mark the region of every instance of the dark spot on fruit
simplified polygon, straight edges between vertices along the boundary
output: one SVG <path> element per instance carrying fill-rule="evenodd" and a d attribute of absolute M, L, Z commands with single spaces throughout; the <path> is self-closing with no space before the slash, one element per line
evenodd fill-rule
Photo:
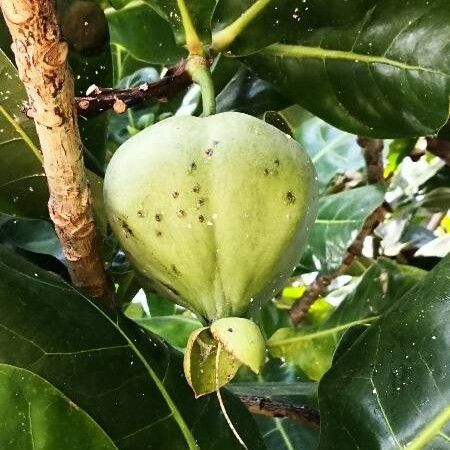
<path fill-rule="evenodd" d="M 177 198 L 179 195 L 180 194 L 176 191 L 175 190 L 172 194 L 173 199 L 174 198 Z"/>
<path fill-rule="evenodd" d="M 161 222 L 162 218 L 162 215 L 160 214 L 155 214 L 154 219 L 155 217 L 155 221 L 160 222 Z"/>
<path fill-rule="evenodd" d="M 266 175 L 266 176 L 270 174 L 270 170 L 267 168 L 265 168 L 264 171 L 264 175 Z"/>
<path fill-rule="evenodd" d="M 137 213 L 138 217 L 142 217 L 140 218 L 144 217 L 144 214 L 142 210 L 138 210 Z"/>
<path fill-rule="evenodd" d="M 202 198 L 198 200 L 197 204 L 197 208 L 199 208 L 205 204 L 205 199 Z"/>
<path fill-rule="evenodd" d="M 196 170 L 197 170 L 197 164 L 194 162 L 192 162 L 190 166 L 190 170 L 189 168 L 190 173 L 191 173 Z"/>
<path fill-rule="evenodd" d="M 296 199 L 295 194 L 290 191 L 285 194 L 286 203 L 291 204 L 295 203 Z"/>
<path fill-rule="evenodd" d="M 192 189 L 193 192 L 195 193 L 199 193 L 201 188 L 199 184 L 198 183 L 194 185 Z"/>
<path fill-rule="evenodd" d="M 203 215 L 199 215 L 198 218 L 199 222 L 201 223 L 205 222 L 203 221 L 205 220 Z"/>
<path fill-rule="evenodd" d="M 171 270 L 172 270 L 174 274 L 179 275 L 181 274 L 177 268 L 174 264 L 171 264 Z"/>
<path fill-rule="evenodd" d="M 181 210 L 178 210 L 177 215 L 179 217 L 184 217 L 186 214 L 184 210 L 183 209 L 179 209 Z"/>
<path fill-rule="evenodd" d="M 274 165 L 275 167 L 279 167 L 280 166 L 280 162 L 278 159 L 274 161 Z"/>
<path fill-rule="evenodd" d="M 231 332 L 229 333 L 233 332 L 233 329 L 232 328 L 228 328 L 228 332 Z"/>
<path fill-rule="evenodd" d="M 161 237 L 162 236 L 162 232 L 158 230 L 155 232 L 155 233 L 157 237 Z"/>
<path fill-rule="evenodd" d="M 122 220 L 121 222 L 121 226 L 126 238 L 133 235 L 133 233 L 131 229 L 125 220 Z"/>
<path fill-rule="evenodd" d="M 205 152 L 208 157 L 212 157 L 214 152 L 215 151 L 211 148 L 210 148 L 205 151 Z"/>

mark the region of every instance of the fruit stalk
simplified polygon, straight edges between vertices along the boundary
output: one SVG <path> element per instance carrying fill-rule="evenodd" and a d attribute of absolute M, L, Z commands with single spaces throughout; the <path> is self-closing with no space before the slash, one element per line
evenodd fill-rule
<path fill-rule="evenodd" d="M 201 90 L 203 111 L 202 115 L 207 116 L 215 114 L 216 110 L 215 92 L 208 62 L 203 56 L 193 55 L 188 58 L 186 68 L 192 79 L 197 84 L 198 84 Z"/>

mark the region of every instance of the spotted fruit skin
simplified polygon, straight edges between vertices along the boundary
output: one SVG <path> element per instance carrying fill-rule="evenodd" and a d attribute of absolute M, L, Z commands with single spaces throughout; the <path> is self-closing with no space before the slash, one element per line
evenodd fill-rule
<path fill-rule="evenodd" d="M 105 176 L 104 195 L 109 221 L 123 248 L 136 268 L 180 304 L 188 307 L 207 322 L 230 316 L 246 316 L 276 293 L 286 280 L 299 260 L 308 232 L 316 217 L 318 190 L 317 177 L 309 157 L 294 140 L 277 129 L 253 117 L 241 113 L 227 112 L 203 118 L 186 116 L 169 118 L 142 131 L 124 143 L 113 156 Z"/>

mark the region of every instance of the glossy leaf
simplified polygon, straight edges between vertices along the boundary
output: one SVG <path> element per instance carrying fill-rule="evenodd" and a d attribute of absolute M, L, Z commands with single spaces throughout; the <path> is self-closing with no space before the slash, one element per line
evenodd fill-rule
<path fill-rule="evenodd" d="M 372 185 L 354 189 L 340 193 L 322 197 L 319 202 L 319 210 L 317 220 L 310 233 L 308 245 L 301 263 L 303 269 L 311 272 L 316 270 L 322 273 L 328 273 L 337 269 L 340 265 L 347 249 L 353 241 L 368 215 L 383 202 L 384 194 L 383 186 Z"/>
<path fill-rule="evenodd" d="M 339 359 L 322 380 L 318 390 L 322 422 L 320 450 L 371 448 L 393 449 L 406 448 L 413 450 L 426 449 L 443 449 L 448 447 L 448 423 L 450 419 L 450 378 L 448 368 L 450 362 L 448 316 L 450 302 L 449 291 L 450 256 L 437 266 L 412 290 L 408 292 L 378 321 L 367 330 Z"/>
<path fill-rule="evenodd" d="M 4 364 L 0 364 L 0 447 L 4 450 L 59 450 L 63 448 L 69 450 L 75 450 L 83 448 L 94 448 L 98 450 L 117 450 L 117 448 L 101 428 L 81 409 L 47 381 L 27 370 Z"/>
<path fill-rule="evenodd" d="M 147 0 L 149 4 L 155 5 L 161 9 L 174 30 L 176 39 L 178 44 L 182 45 L 186 43 L 186 27 L 188 31 L 195 30 L 196 35 L 205 43 L 211 42 L 211 31 L 210 27 L 211 19 L 217 0 Z"/>
<path fill-rule="evenodd" d="M 378 0 L 373 8 L 368 5 L 366 14 L 346 26 L 336 27 L 326 26 L 290 34 L 284 43 L 268 47 L 246 60 L 262 77 L 271 81 L 284 93 L 310 111 L 338 128 L 360 135 L 378 137 L 412 137 L 437 133 L 448 120 L 450 84 L 449 70 L 450 52 L 447 44 L 450 31 L 450 11 L 445 0 L 411 0 L 404 5 L 399 17 L 397 2 L 390 0 Z"/>
<path fill-rule="evenodd" d="M 181 47 L 177 47 L 169 24 L 152 8 L 146 2 L 134 1 L 128 4 L 125 8 L 115 11 L 109 12 L 107 16 L 109 25 L 110 35 L 110 41 L 112 45 L 117 46 L 127 52 L 134 58 L 150 64 L 174 64 L 186 54 Z"/>
<path fill-rule="evenodd" d="M 60 244 L 52 225 L 47 221 L 35 219 L 10 219 L 0 227 L 0 236 L 4 236 L 7 241 L 20 248 L 35 253 L 44 254 L 52 256 L 60 260 L 64 260 L 62 253 Z"/>
<path fill-rule="evenodd" d="M 364 2 L 357 0 L 347 0 L 343 3 L 339 1 L 319 0 L 312 2 L 293 0 L 219 0 L 213 16 L 213 43 L 223 51 L 231 52 L 237 55 L 247 55 L 269 45 L 282 40 L 301 30 L 305 31 L 314 27 L 327 26 L 339 26 L 359 17 L 371 7 L 376 0 L 371 0 Z"/>
<path fill-rule="evenodd" d="M 229 82 L 218 94 L 216 99 L 217 107 L 217 112 L 233 111 L 237 111 L 256 116 L 270 109 L 278 110 L 288 105 L 290 102 L 285 98 L 268 82 L 257 77 L 246 68 L 240 67 Z"/>
<path fill-rule="evenodd" d="M 255 419 L 264 438 L 267 450 L 317 450 L 319 430 L 312 428 L 308 428 L 286 418 L 273 418 L 258 416 Z"/>
<path fill-rule="evenodd" d="M 327 320 L 317 326 L 303 326 L 296 329 L 292 328 L 279 328 L 268 342 L 268 346 L 273 356 L 285 358 L 288 362 L 298 365 L 312 380 L 319 380 L 330 367 L 335 349 L 343 334 L 353 326 L 362 325 L 367 326 L 378 318 L 380 314 L 392 305 L 394 301 L 414 286 L 423 274 L 420 270 L 403 266 L 399 266 L 388 260 L 381 260 L 366 271 L 355 290 L 349 294 Z"/>
<path fill-rule="evenodd" d="M 201 323 L 196 320 L 179 315 L 148 317 L 136 320 L 139 325 L 162 337 L 173 346 L 179 348 L 185 348 L 189 337 L 191 333 L 201 327 Z"/>
<path fill-rule="evenodd" d="M 37 218 L 44 218 L 48 216 L 47 208 L 48 190 L 46 184 L 44 172 L 41 161 L 42 155 L 36 144 L 38 142 L 33 122 L 25 117 L 20 110 L 26 97 L 25 90 L 17 74 L 17 70 L 9 60 L 4 53 L 0 52 L 0 159 L 2 166 L 0 173 L 0 212 L 12 215 Z"/>
<path fill-rule="evenodd" d="M 0 362 L 24 368 L 44 378 L 85 411 L 100 425 L 121 450 L 143 450 L 164 445 L 174 450 L 220 448 L 240 449 L 239 445 L 221 416 L 215 400 L 211 397 L 196 402 L 182 374 L 181 355 L 154 336 L 146 333 L 121 314 L 111 315 L 55 276 L 38 268 L 0 247 Z M 244 408 L 233 398 L 226 396 L 227 407 L 244 439 L 256 449 L 262 448 L 262 443 Z M 210 438 L 214 429 L 214 439 Z"/>
<path fill-rule="evenodd" d="M 340 130 L 332 126 L 320 119 L 307 113 L 304 118 L 296 128 L 295 135 L 297 140 L 307 152 L 310 156 L 313 162 L 319 178 L 319 182 L 322 189 L 327 185 L 334 176 L 350 171 L 356 171 L 360 169 L 364 166 L 364 161 L 361 150 L 357 143 L 357 137 L 353 135 Z"/>

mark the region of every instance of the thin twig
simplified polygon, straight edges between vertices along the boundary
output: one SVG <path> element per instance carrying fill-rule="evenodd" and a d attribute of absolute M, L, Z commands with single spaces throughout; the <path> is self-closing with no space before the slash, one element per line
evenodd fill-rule
<path fill-rule="evenodd" d="M 427 150 L 435 155 L 439 157 L 450 167 L 450 141 L 445 140 L 440 138 L 433 138 L 429 137 L 427 140 Z"/>
<path fill-rule="evenodd" d="M 383 140 L 379 139 L 366 138 L 360 136 L 356 139 L 358 144 L 362 149 L 366 165 L 367 179 L 367 184 L 374 184 L 384 182 L 383 174 L 384 170 L 383 159 L 382 155 L 384 146 Z"/>
<path fill-rule="evenodd" d="M 94 297 L 101 299 L 108 305 L 112 305 L 112 291 L 107 281 L 97 241 L 91 202 L 91 197 L 83 162 L 82 145 L 77 124 L 74 102 L 74 91 L 73 78 L 68 68 L 67 61 L 68 46 L 62 41 L 57 23 L 54 1 L 50 0 L 33 1 L 25 0 L 9 0 L 0 2 L 5 20 L 11 34 L 13 42 L 12 47 L 14 52 L 19 75 L 26 89 L 30 106 L 28 113 L 34 120 L 42 151 L 43 163 L 50 192 L 49 211 L 62 247 L 63 252 L 68 263 L 72 282 Z"/>
<path fill-rule="evenodd" d="M 302 405 L 295 405 L 291 403 L 287 403 L 266 398 L 251 396 L 240 396 L 240 400 L 246 405 L 250 412 L 257 414 L 275 418 L 288 418 L 304 426 L 316 428 L 320 426 L 320 416 L 319 411 L 308 406 Z"/>
<path fill-rule="evenodd" d="M 178 64 L 168 69 L 164 77 L 157 81 L 152 83 L 144 83 L 137 87 L 125 89 L 100 88 L 95 86 L 88 91 L 90 95 L 76 98 L 77 109 L 79 114 L 85 116 L 93 116 L 101 113 L 107 110 L 112 109 L 119 114 L 123 113 L 130 107 L 143 104 L 149 101 L 157 101 L 164 102 L 173 97 L 191 85 L 192 81 L 190 74 L 186 71 L 186 60 L 181 60 Z"/>
<path fill-rule="evenodd" d="M 337 275 L 333 274 L 328 275 L 319 275 L 314 282 L 310 285 L 305 293 L 299 298 L 295 302 L 291 308 L 290 313 L 289 311 L 290 318 L 294 326 L 296 326 L 304 319 L 313 303 L 320 298 L 322 294 L 332 281 Z"/>
<path fill-rule="evenodd" d="M 297 326 L 306 316 L 311 306 L 321 297 L 323 293 L 333 280 L 342 275 L 347 271 L 355 259 L 361 255 L 365 239 L 372 234 L 377 225 L 384 220 L 385 215 L 389 209 L 389 205 L 385 203 L 377 208 L 367 217 L 362 228 L 352 243 L 348 248 L 345 256 L 338 270 L 331 274 L 327 274 L 319 275 L 302 296 L 296 300 L 291 309 L 289 315 L 294 326 Z M 358 144 L 362 147 L 366 163 L 367 177 L 368 184 L 380 183 L 384 182 L 383 173 L 383 141 L 376 139 L 363 138 L 359 137 Z"/>

